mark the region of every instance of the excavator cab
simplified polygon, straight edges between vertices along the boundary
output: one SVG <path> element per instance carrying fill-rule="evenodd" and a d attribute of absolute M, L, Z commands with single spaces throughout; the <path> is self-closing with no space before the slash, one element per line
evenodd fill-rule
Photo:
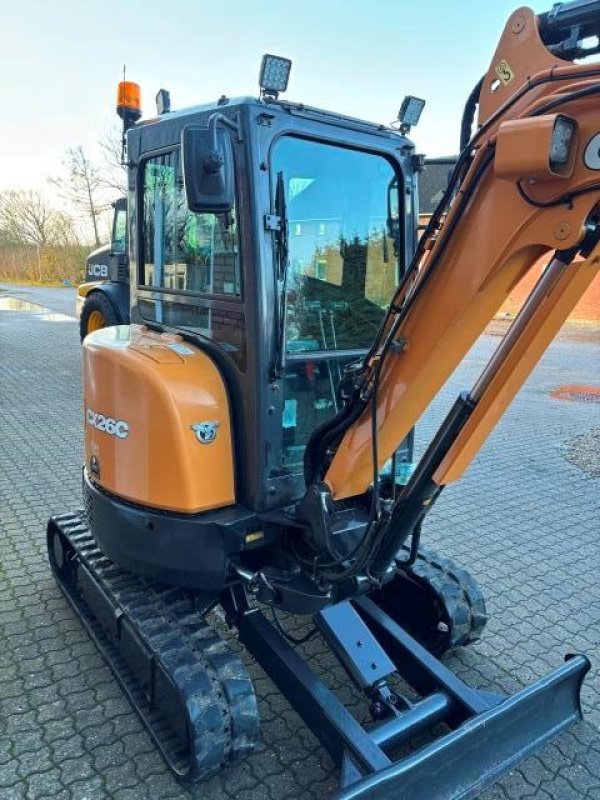
<path fill-rule="evenodd" d="M 130 171 L 130 203 L 139 209 L 130 236 L 138 243 L 132 277 L 132 322 L 199 340 L 226 376 L 228 391 L 237 398 L 233 415 L 236 495 L 239 502 L 254 511 L 277 508 L 301 498 L 306 489 L 303 463 L 305 447 L 312 432 L 342 408 L 338 387 L 347 366 L 363 358 L 382 323 L 393 292 L 416 246 L 416 160 L 412 142 L 394 130 L 285 102 L 266 103 L 247 98 L 189 112 L 169 113 L 157 123 L 140 124 L 129 131 L 128 152 L 136 166 Z M 202 152 L 190 146 L 182 151 L 183 131 L 207 129 L 212 120 L 231 154 L 221 168 L 234 188 L 231 206 L 225 210 L 190 211 L 185 193 L 201 166 Z M 397 463 L 411 463 L 410 448 L 402 444 Z M 391 234 L 387 223 L 390 213 L 403 222 Z M 216 201 L 208 195 L 208 208 Z"/>
<path fill-rule="evenodd" d="M 195 781 L 249 753 L 259 732 L 256 699 L 246 668 L 212 627 L 210 615 L 216 606 L 340 767 L 340 798 L 471 798 L 582 716 L 578 695 L 590 662 L 582 655 L 569 656 L 553 673 L 510 697 L 468 687 L 437 659 L 450 649 L 479 638 L 488 619 L 481 589 L 467 571 L 421 544 L 426 516 L 448 483 L 457 480 L 600 267 L 600 185 L 597 172 L 599 65 L 578 60 L 600 50 L 600 2 L 576 0 L 541 16 L 521 7 L 510 17 L 488 71 L 466 102 L 459 152 L 419 239 L 419 174 L 424 164 L 407 135 L 423 102 L 409 97 L 395 129 L 281 100 L 291 62 L 271 55 L 263 59 L 260 96 L 171 112 L 140 122 L 139 91 L 128 82 L 119 93 L 119 112 L 126 123 L 132 325 L 95 331 L 84 342 L 85 447 L 83 481 L 85 513 L 57 515 L 47 527 L 49 558 L 57 580 L 178 777 Z M 462 392 L 413 470 L 413 427 L 511 289 L 545 252 L 550 263 L 473 388 Z M 302 659 L 278 612 L 306 615 L 365 698 L 370 724 L 359 722 Z M 416 752 L 399 752 L 426 730 L 440 730 L 442 735 Z"/>

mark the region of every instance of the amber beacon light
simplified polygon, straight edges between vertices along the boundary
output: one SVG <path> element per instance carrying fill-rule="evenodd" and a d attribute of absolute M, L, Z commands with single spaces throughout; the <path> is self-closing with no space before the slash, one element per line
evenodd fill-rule
<path fill-rule="evenodd" d="M 125 130 L 141 118 L 141 90 L 139 84 L 129 81 L 122 81 L 118 84 L 117 99 L 117 112 L 119 116 L 123 121 Z"/>

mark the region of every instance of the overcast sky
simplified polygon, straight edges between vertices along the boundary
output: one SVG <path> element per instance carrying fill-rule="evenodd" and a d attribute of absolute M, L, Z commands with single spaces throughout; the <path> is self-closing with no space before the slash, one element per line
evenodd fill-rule
<path fill-rule="evenodd" d="M 385 123 L 394 119 L 404 94 L 415 94 L 428 100 L 420 125 L 412 133 L 420 151 L 432 155 L 451 154 L 457 149 L 460 118 L 466 96 L 489 64 L 506 19 L 519 4 L 513 0 L 447 0 L 277 0 L 168 0 L 36 0 L 0 0 L 2 43 L 0 47 L 0 188 L 37 188 L 60 169 L 61 155 L 69 145 L 82 144 L 94 156 L 98 138 L 115 124 L 115 89 L 126 63 L 128 78 L 141 84 L 145 115 L 153 114 L 155 92 L 162 86 L 171 91 L 173 109 L 217 99 L 223 92 L 231 97 L 257 93 L 257 74 L 263 52 L 285 55 L 294 60 L 287 98 Z M 552 4 L 535 0 L 531 6 L 540 13 Z"/>

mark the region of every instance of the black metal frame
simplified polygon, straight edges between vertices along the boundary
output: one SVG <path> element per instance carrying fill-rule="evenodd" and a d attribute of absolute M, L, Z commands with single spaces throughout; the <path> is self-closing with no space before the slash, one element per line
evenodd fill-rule
<path fill-rule="evenodd" d="M 238 628 L 240 640 L 262 666 L 333 759 L 340 771 L 340 790 L 337 800 L 423 798 L 455 800 L 473 798 L 518 762 L 581 718 L 579 697 L 582 681 L 591 664 L 583 655 L 567 656 L 566 663 L 544 678 L 510 697 L 470 688 L 425 649 L 367 597 L 332 605 L 315 615 L 315 621 L 348 674 L 371 701 L 371 714 L 377 721 L 368 730 L 359 723 L 257 607 L 249 607 L 243 587 L 237 584 L 221 599 L 231 622 Z M 423 748 L 394 762 L 389 751 L 442 721 L 451 730 Z M 400 704 L 385 681 L 395 671 L 424 697 L 419 702 Z"/>

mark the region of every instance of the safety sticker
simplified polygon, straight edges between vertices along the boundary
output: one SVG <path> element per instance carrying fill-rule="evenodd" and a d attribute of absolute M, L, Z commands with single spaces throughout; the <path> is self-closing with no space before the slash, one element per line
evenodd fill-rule
<path fill-rule="evenodd" d="M 500 81 L 505 85 L 509 84 L 515 77 L 514 73 L 512 69 L 506 60 L 502 59 L 495 67 L 495 73 Z"/>

